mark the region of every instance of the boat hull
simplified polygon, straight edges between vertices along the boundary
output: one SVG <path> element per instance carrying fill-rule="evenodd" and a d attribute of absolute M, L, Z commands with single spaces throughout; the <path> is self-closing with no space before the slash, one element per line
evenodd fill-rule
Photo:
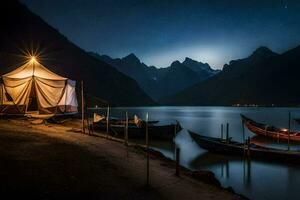
<path fill-rule="evenodd" d="M 241 158 L 246 157 L 265 160 L 283 162 L 288 162 L 300 164 L 300 152 L 295 151 L 291 151 L 269 148 L 253 144 L 248 145 L 241 143 L 231 141 L 228 143 L 225 141 L 218 138 L 206 137 L 193 132 L 189 131 L 189 133 L 195 142 L 202 148 L 214 153 L 220 154 L 233 155 L 241 157 Z"/>
<path fill-rule="evenodd" d="M 266 137 L 273 138 L 279 140 L 288 140 L 289 138 L 289 134 L 287 130 L 283 131 L 281 129 L 268 125 L 255 122 L 255 121 L 248 118 L 243 115 L 241 115 L 242 119 L 242 121 L 247 128 L 252 132 L 258 135 L 260 135 Z M 290 131 L 290 141 L 293 141 L 300 142 L 300 133 L 292 131 L 291 133 Z"/>
<path fill-rule="evenodd" d="M 178 124 L 163 125 L 159 125 L 149 124 L 148 128 L 149 138 L 150 139 L 157 139 L 172 140 L 181 129 L 180 125 Z M 128 139 L 133 138 L 144 139 L 146 136 L 146 128 L 145 126 L 141 127 L 137 127 L 136 125 L 129 125 L 128 128 Z M 116 124 L 118 125 L 116 125 L 114 124 L 109 126 L 110 134 L 114 136 L 120 137 L 124 137 L 125 129 L 125 125 Z M 106 131 L 106 127 L 107 128 L 105 123 L 96 123 L 95 122 L 94 127 L 95 130 Z"/>
<path fill-rule="evenodd" d="M 193 140 L 202 148 L 214 153 L 218 153 L 232 155 L 244 155 L 244 149 L 241 143 L 238 147 L 238 145 L 234 145 L 225 143 L 225 141 L 217 138 L 203 136 L 198 134 L 191 131 L 188 131 Z"/>

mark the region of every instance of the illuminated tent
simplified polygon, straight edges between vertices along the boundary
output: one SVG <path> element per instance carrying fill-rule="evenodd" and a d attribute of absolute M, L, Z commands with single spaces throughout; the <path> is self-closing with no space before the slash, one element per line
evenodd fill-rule
<path fill-rule="evenodd" d="M 11 72 L 1 76 L 0 89 L 0 113 L 17 114 L 26 114 L 30 113 L 43 114 L 47 114 L 70 113 L 77 112 L 78 105 L 77 101 L 75 88 L 76 82 L 58 75 L 48 70 L 33 57 L 31 60 L 22 66 Z"/>

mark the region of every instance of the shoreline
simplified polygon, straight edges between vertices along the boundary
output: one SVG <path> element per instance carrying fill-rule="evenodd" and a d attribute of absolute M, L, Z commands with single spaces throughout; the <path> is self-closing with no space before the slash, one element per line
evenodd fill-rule
<path fill-rule="evenodd" d="M 249 199 L 249 198 L 241 194 L 235 192 L 233 188 L 231 186 L 225 187 L 223 187 L 220 181 L 216 178 L 214 173 L 212 171 L 206 170 L 196 170 L 194 171 L 187 168 L 181 165 L 180 166 L 180 175 L 182 174 L 191 178 L 197 181 L 203 182 L 217 187 L 223 190 L 225 190 L 244 199 Z M 175 173 L 176 162 L 168 157 L 167 157 L 162 153 L 150 147 L 149 150 L 150 156 L 153 156 L 166 162 L 173 168 Z M 137 144 L 131 144 L 130 146 L 137 149 L 142 151 L 142 153 L 146 155 L 147 150 L 146 149 L 145 145 Z M 125 142 L 117 138 L 109 138 L 110 140 L 122 143 Z"/>
<path fill-rule="evenodd" d="M 118 180 L 109 180 L 117 175 L 133 183 L 134 187 L 133 191 L 137 190 L 144 195 L 145 190 L 139 191 L 145 184 L 145 147 L 142 145 L 136 145 L 130 144 L 127 148 L 121 139 L 109 138 L 102 139 L 107 135 L 97 133 L 97 137 L 86 135 L 77 132 L 81 124 L 74 120 L 70 121 L 63 125 L 51 124 L 32 125 L 28 120 L 0 120 L 0 127 L 1 133 L 8 132 L 8 135 L 15 135 L 18 139 L 29 135 L 34 138 L 39 137 L 44 137 L 66 143 L 69 145 L 73 145 L 76 150 L 86 151 L 93 156 L 97 157 L 101 156 L 110 161 L 110 165 L 115 167 L 124 169 L 115 174 L 113 173 L 108 176 L 104 175 L 108 181 L 101 184 L 119 184 L 119 177 L 114 178 Z M 175 176 L 175 162 L 156 150 L 150 149 L 150 193 L 146 191 L 147 195 L 153 195 L 160 199 L 176 199 L 181 196 L 184 197 L 188 196 L 193 199 L 201 198 L 204 199 L 248 199 L 245 197 L 235 193 L 231 188 L 223 188 L 212 172 L 199 170 L 200 171 L 192 171 L 184 167 L 180 166 L 180 177 Z M 93 179 L 91 174 L 91 179 L 86 180 L 79 186 L 84 187 L 90 182 L 97 181 Z M 128 195 L 128 186 L 125 188 L 120 189 L 124 194 Z M 106 194 L 108 198 L 115 198 L 111 191 Z M 112 169 L 103 167 L 102 171 L 109 171 Z M 89 167 L 90 163 L 86 163 L 83 167 Z M 95 191 L 95 195 L 99 193 L 102 189 Z M 60 156 L 64 157 L 64 151 Z M 100 159 L 99 165 L 103 165 Z M 81 160 L 85 160 L 85 158 L 80 157 Z M 183 187 L 185 191 L 180 191 Z M 98 171 L 97 167 L 93 170 Z M 29 142 L 29 145 L 35 143 Z M 50 173 L 52 173 L 50 164 Z M 79 174 L 84 173 L 79 171 Z M 67 191 L 64 193 L 71 193 Z M 61 196 L 63 193 L 59 193 Z M 64 163 L 65 161 L 62 157 Z"/>
<path fill-rule="evenodd" d="M 208 170 L 198 170 L 194 171 L 187 168 L 181 165 L 180 166 L 180 172 L 184 174 L 186 176 L 188 176 L 196 180 L 204 182 L 215 186 L 228 191 L 234 194 L 242 197 L 246 199 L 248 199 L 248 198 L 241 194 L 235 192 L 233 188 L 231 186 L 227 187 L 222 186 L 220 181 L 216 178 L 214 173 Z M 149 152 L 150 156 L 153 156 L 166 162 L 173 168 L 175 173 L 176 162 L 170 158 L 165 156 L 163 153 L 150 147 Z M 115 137 L 109 136 L 108 138 L 106 134 L 97 133 L 91 136 L 94 136 L 99 137 L 116 142 L 120 143 L 124 143 L 125 142 L 123 139 Z M 136 149 L 145 155 L 146 155 L 147 151 L 146 146 L 141 144 L 136 144 L 138 143 L 130 144 L 129 142 L 128 146 Z"/>

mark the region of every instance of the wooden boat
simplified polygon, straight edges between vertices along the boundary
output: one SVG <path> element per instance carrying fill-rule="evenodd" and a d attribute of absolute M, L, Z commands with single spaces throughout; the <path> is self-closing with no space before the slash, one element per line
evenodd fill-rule
<path fill-rule="evenodd" d="M 109 122 L 110 124 L 117 125 L 125 125 L 126 123 L 126 119 L 118 118 L 114 117 L 110 117 Z M 107 124 L 106 116 L 102 115 L 97 115 L 99 114 L 94 113 L 93 120 L 94 123 L 98 123 L 99 122 Z M 142 120 L 135 115 L 134 118 L 130 119 L 128 119 L 128 124 L 131 125 L 139 123 L 137 122 L 145 124 L 146 122 L 143 120 Z M 148 124 L 154 124 L 159 122 L 158 120 L 154 120 L 152 121 L 148 121 Z"/>
<path fill-rule="evenodd" d="M 271 125 L 264 124 L 256 122 L 253 120 L 243 115 L 241 115 L 242 121 L 250 131 L 258 135 L 262 135 L 263 136 L 278 139 L 282 140 L 280 139 L 288 140 L 290 134 L 290 141 L 295 141 L 300 142 L 300 132 L 292 131 L 289 133 L 288 129 L 282 128 L 278 128 Z"/>
<path fill-rule="evenodd" d="M 162 124 L 162 125 L 154 123 L 149 123 L 148 126 L 149 139 L 165 139 L 170 140 L 174 138 L 176 134 L 177 133 L 182 129 L 178 121 L 176 124 Z M 146 130 L 146 125 L 143 123 L 140 127 L 133 123 L 129 123 L 131 124 L 128 124 L 128 135 L 129 139 L 132 138 L 145 138 Z M 125 124 L 110 124 L 109 126 L 110 134 L 114 136 L 120 137 L 124 137 L 125 129 Z M 95 130 L 106 131 L 107 125 L 104 120 L 103 122 L 93 123 L 94 129 Z"/>
<path fill-rule="evenodd" d="M 223 139 L 211 137 L 203 136 L 191 131 L 188 131 L 190 135 L 197 144 L 202 148 L 214 153 L 240 156 L 241 157 L 248 156 L 252 158 L 259 159 L 284 162 L 291 162 L 300 163 L 300 151 L 291 151 L 283 150 L 261 146 L 254 144 L 247 144 L 229 140 L 227 141 Z"/>
<path fill-rule="evenodd" d="M 126 120 L 124 119 L 113 119 L 115 120 L 110 120 L 110 124 L 117 125 L 124 125 L 126 124 Z M 129 119 L 128 121 L 128 125 L 134 125 L 136 124 L 133 119 Z M 148 124 L 155 124 L 159 122 L 160 121 L 148 121 Z M 144 124 L 146 123 L 143 119 L 143 121 L 140 122 Z M 106 124 L 106 120 L 104 120 L 105 122 Z"/>

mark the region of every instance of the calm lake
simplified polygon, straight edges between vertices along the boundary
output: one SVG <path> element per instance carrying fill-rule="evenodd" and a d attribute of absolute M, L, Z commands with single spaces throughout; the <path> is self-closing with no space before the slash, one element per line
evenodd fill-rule
<path fill-rule="evenodd" d="M 178 134 L 175 140 L 176 146 L 181 147 L 181 165 L 194 170 L 199 169 L 205 169 L 213 171 L 218 179 L 224 187 L 232 186 L 235 191 L 244 195 L 251 199 L 271 200 L 296 199 L 300 196 L 300 165 L 295 165 L 284 163 L 273 163 L 255 160 L 249 162 L 242 160 L 237 157 L 231 157 L 213 154 L 201 148 L 192 140 L 187 131 L 189 129 L 204 135 L 216 137 L 220 137 L 221 124 L 224 124 L 229 123 L 229 133 L 233 140 L 239 141 L 243 141 L 242 130 L 242 126 L 240 116 L 241 113 L 257 121 L 281 127 L 288 127 L 288 114 L 291 110 L 291 129 L 296 130 L 300 130 L 300 126 L 292 119 L 300 116 L 300 108 L 260 108 L 254 107 L 250 108 L 232 107 L 140 107 L 138 108 L 113 108 L 111 112 L 111 116 L 124 117 L 124 111 L 128 111 L 130 117 L 135 114 L 144 119 L 148 111 L 150 120 L 159 120 L 162 122 L 166 122 L 178 120 L 184 129 Z M 287 144 L 268 139 L 258 137 L 251 133 L 245 128 L 246 137 L 250 136 L 252 139 L 261 144 L 278 148 L 287 149 Z M 165 155 L 174 159 L 174 144 L 152 142 L 152 147 L 160 151 Z M 300 145 L 292 144 L 292 149 L 300 151 Z"/>

